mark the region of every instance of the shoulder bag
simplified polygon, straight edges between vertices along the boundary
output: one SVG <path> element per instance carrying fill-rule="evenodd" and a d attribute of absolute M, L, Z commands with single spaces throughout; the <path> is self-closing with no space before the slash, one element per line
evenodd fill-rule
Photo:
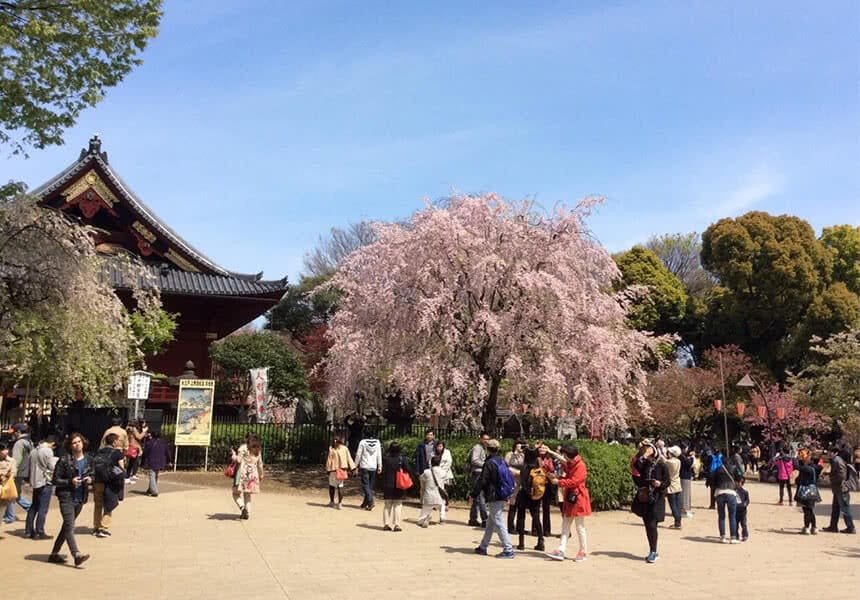
<path fill-rule="evenodd" d="M 806 503 L 813 502 L 820 502 L 822 499 L 817 484 L 817 475 L 813 467 L 813 475 L 814 479 L 812 484 L 806 484 L 798 486 L 794 498 L 798 502 L 802 502 Z"/>
<path fill-rule="evenodd" d="M 438 490 L 441 497 L 442 497 L 443 501 L 447 503 L 449 499 L 447 492 L 442 485 L 440 486 L 433 470 L 432 464 L 430 470 L 432 478 Z"/>
<path fill-rule="evenodd" d="M 6 482 L 0 488 L 0 500 L 5 501 L 12 501 L 17 500 L 18 496 L 17 489 L 14 478 L 11 473 Z"/>
<path fill-rule="evenodd" d="M 400 460 L 400 465 L 396 474 L 395 479 L 395 484 L 396 488 L 405 491 L 411 489 L 413 486 L 413 482 L 411 477 L 407 471 L 403 468 L 402 461 L 402 456 Z"/>

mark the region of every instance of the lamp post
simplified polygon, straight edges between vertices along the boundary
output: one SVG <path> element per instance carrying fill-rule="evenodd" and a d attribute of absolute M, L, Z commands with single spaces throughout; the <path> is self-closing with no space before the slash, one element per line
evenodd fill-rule
<path fill-rule="evenodd" d="M 721 382 L 722 409 L 724 424 L 724 432 L 726 445 L 725 450 L 725 456 L 727 457 L 731 454 L 731 449 L 729 444 L 729 440 L 727 423 L 725 381 L 723 371 L 722 352 L 718 353 Z"/>
<path fill-rule="evenodd" d="M 736 385 L 740 387 L 749 389 L 756 388 L 759 392 L 765 407 L 768 427 L 771 437 L 771 456 L 773 456 L 773 450 L 774 442 L 773 438 L 774 432 L 772 424 L 771 415 L 767 399 L 767 396 L 761 384 L 753 378 L 750 374 L 746 374 Z"/>

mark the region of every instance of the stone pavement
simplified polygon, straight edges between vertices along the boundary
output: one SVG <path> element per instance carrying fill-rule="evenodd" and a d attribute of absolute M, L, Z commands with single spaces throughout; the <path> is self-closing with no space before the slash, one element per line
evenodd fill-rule
<path fill-rule="evenodd" d="M 473 555 L 481 532 L 465 525 L 468 510 L 453 508 L 445 525 L 421 529 L 415 525 L 418 507 L 404 506 L 404 532 L 382 532 L 381 500 L 372 513 L 357 509 L 360 499 L 351 494 L 340 512 L 327 507 L 327 491 L 294 490 L 264 480 L 264 493 L 255 498 L 250 521 L 240 521 L 226 480 L 209 475 L 166 475 L 162 479 L 162 494 L 157 498 L 143 497 L 144 476 L 115 512 L 113 538 L 97 539 L 87 533 L 91 524 L 92 502 L 85 508 L 78 522 L 78 543 L 92 558 L 82 569 L 45 563 L 53 541 L 23 540 L 23 521 L 0 528 L 0 593 L 4 598 L 43 595 L 66 598 L 181 599 L 216 598 L 296 599 L 407 598 L 514 598 L 539 597 L 630 598 L 783 598 L 790 597 L 839 599 L 860 597 L 860 536 L 822 533 L 815 537 L 798 535 L 803 516 L 797 508 L 775 506 L 776 485 L 749 484 L 751 541 L 740 545 L 718 544 L 715 512 L 702 509 L 707 490 L 701 482 L 694 483 L 695 518 L 684 521 L 683 531 L 660 529 L 660 562 L 650 566 L 643 561 L 648 549 L 643 525 L 629 510 L 600 513 L 586 520 L 591 554 L 586 563 L 554 562 L 533 551 L 521 552 L 513 561 Z M 830 492 L 824 491 L 825 503 L 818 508 L 820 527 L 828 523 Z M 60 523 L 55 504 L 48 516 L 47 532 L 55 535 Z M 194 480 L 222 487 L 188 485 Z M 547 547 L 554 550 L 558 538 L 549 538 Z M 576 550 L 575 536 L 568 549 Z"/>

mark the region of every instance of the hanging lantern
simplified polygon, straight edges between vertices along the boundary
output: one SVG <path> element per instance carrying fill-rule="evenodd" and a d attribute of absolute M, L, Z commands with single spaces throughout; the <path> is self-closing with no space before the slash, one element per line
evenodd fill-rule
<path fill-rule="evenodd" d="M 742 417 L 744 413 L 745 407 L 745 403 L 743 402 L 737 402 L 736 405 L 737 413 L 739 417 Z"/>
<path fill-rule="evenodd" d="M 756 408 L 758 417 L 761 418 L 765 418 L 766 414 L 766 407 L 764 406 L 757 406 Z"/>
<path fill-rule="evenodd" d="M 783 407 L 778 407 L 776 410 L 777 416 L 779 419 L 783 419 L 786 415 L 786 409 Z"/>
<path fill-rule="evenodd" d="M 718 399 L 716 400 L 714 400 L 714 404 L 716 412 L 717 411 L 721 411 L 722 409 L 722 401 Z"/>
<path fill-rule="evenodd" d="M 804 418 L 808 417 L 809 413 L 809 407 L 805 406 L 801 407 L 801 413 Z"/>

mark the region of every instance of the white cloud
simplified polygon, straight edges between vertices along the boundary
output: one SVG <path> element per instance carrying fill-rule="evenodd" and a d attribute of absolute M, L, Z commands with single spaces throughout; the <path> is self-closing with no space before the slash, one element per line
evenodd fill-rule
<path fill-rule="evenodd" d="M 707 213 L 709 217 L 722 217 L 735 216 L 752 208 L 763 201 L 782 192 L 786 186 L 782 175 L 767 167 L 761 166 L 745 174 L 735 186 L 727 193 L 708 206 Z"/>

